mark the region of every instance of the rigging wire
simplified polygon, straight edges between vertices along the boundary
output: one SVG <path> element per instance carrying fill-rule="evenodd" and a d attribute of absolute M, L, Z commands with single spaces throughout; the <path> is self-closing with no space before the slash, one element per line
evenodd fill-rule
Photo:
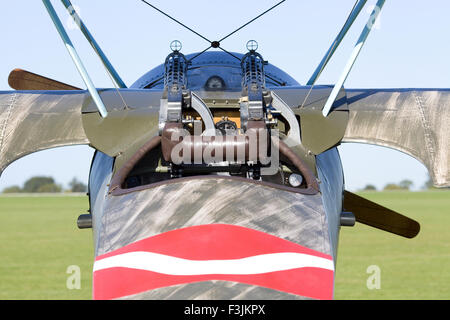
<path fill-rule="evenodd" d="M 207 38 L 181 22 L 145 0 L 141 0 L 141 1 L 154 9 L 175 22 L 198 36 L 206 41 L 210 43 L 210 46 L 196 55 L 187 62 L 190 62 L 211 48 L 217 48 L 232 56 L 240 61 L 242 60 L 230 52 L 226 50 L 220 46 L 220 42 L 228 38 L 232 35 L 239 31 L 261 17 L 280 5 L 287 0 L 282 0 L 246 23 L 225 36 L 218 41 L 212 41 Z"/>
<path fill-rule="evenodd" d="M 241 61 L 241 58 L 240 58 L 236 56 L 230 52 L 221 47 L 218 47 L 218 48 L 226 53 L 240 61 Z"/>
<path fill-rule="evenodd" d="M 209 50 L 212 46 L 211 45 L 202 51 L 198 53 L 193 57 L 187 61 L 188 64 L 194 59 L 196 58 L 205 52 Z"/>
<path fill-rule="evenodd" d="M 115 82 L 111 74 L 107 70 L 106 74 L 107 73 L 115 88 L 116 93 L 118 94 L 121 99 L 124 106 L 124 110 L 129 110 L 130 108 L 126 102 L 124 98 L 121 93 L 119 88 Z"/>
<path fill-rule="evenodd" d="M 178 20 L 169 15 L 155 6 L 144 0 L 140 0 L 146 4 L 159 12 L 175 22 L 200 37 L 206 41 L 210 43 L 212 43 L 212 41 L 202 35 L 191 28 L 187 26 Z"/>
<path fill-rule="evenodd" d="M 245 27 L 256 20 L 264 15 L 275 8 L 276 7 L 280 5 L 287 0 L 282 0 L 273 6 L 246 23 L 232 32 L 227 35 L 218 41 L 219 42 L 220 42 L 226 39 L 232 35 Z"/>

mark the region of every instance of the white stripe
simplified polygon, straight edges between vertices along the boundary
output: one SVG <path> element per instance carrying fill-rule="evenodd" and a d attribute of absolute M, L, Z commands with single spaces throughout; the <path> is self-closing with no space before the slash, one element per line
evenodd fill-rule
<path fill-rule="evenodd" d="M 238 275 L 251 274 L 258 274 L 300 268 L 311 267 L 334 270 L 334 265 L 332 260 L 311 255 L 298 253 L 276 253 L 253 256 L 239 259 L 221 260 L 190 260 L 149 252 L 131 252 L 109 257 L 99 260 L 94 263 L 94 272 L 105 269 L 119 267 L 137 269 L 172 275 L 195 275 L 218 274 L 234 274 Z"/>

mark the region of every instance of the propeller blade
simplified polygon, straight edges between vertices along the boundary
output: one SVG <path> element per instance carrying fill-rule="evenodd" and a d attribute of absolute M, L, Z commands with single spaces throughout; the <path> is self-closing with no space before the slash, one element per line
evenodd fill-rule
<path fill-rule="evenodd" d="M 420 224 L 414 220 L 366 199 L 348 191 L 344 191 L 344 211 L 351 211 L 355 216 L 357 222 L 395 234 L 410 239 L 415 237 L 420 232 Z"/>
<path fill-rule="evenodd" d="M 49 78 L 48 78 L 35 74 L 25 70 L 19 69 L 14 69 L 10 74 L 8 78 L 8 82 L 11 88 L 18 90 L 83 90 L 81 89 Z"/>

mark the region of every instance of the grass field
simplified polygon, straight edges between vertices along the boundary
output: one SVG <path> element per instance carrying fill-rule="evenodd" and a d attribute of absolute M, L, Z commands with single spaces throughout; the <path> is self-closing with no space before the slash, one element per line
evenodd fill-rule
<path fill-rule="evenodd" d="M 430 192 L 403 192 L 363 193 L 364 196 L 421 222 L 421 233 L 414 239 L 408 240 L 357 224 L 355 228 L 342 228 L 339 246 L 335 296 L 336 299 L 450 299 L 450 191 L 434 191 Z M 79 230 L 76 226 L 76 220 L 79 214 L 85 213 L 88 207 L 87 197 L 56 197 L 0 197 L 0 299 L 90 299 L 92 287 L 91 282 L 93 255 L 91 230 Z M 81 274 L 81 288 L 69 290 L 65 284 L 71 274 L 65 273 L 70 265 L 80 266 Z M 380 267 L 380 289 L 369 290 L 365 284 L 370 275 L 366 271 L 371 264 Z"/>
<path fill-rule="evenodd" d="M 78 215 L 86 212 L 88 205 L 87 197 L 54 197 L 0 197 L 0 299 L 90 299 L 92 286 L 92 266 L 93 260 L 92 233 L 90 229 L 84 230 L 79 230 L 76 225 Z M 67 268 L 72 265 L 80 266 L 81 276 L 81 289 L 67 289 L 66 284 L 67 279 L 71 274 L 66 274 Z"/>
<path fill-rule="evenodd" d="M 398 192 L 363 193 L 359 194 L 418 221 L 421 225 L 421 231 L 415 239 L 406 239 L 396 236 L 359 224 L 352 228 L 342 228 L 339 247 L 336 275 L 335 299 L 342 299 L 441 299 L 450 299 L 450 191 L 408 192 Z M 372 265 L 377 265 L 381 271 L 381 285 L 380 289 L 369 290 L 365 284 L 370 274 L 366 273 L 367 268 Z"/>

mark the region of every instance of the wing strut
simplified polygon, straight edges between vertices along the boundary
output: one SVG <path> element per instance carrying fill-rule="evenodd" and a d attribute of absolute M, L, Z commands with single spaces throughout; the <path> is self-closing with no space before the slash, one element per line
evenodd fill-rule
<path fill-rule="evenodd" d="M 332 106 L 334 103 L 343 85 L 352 69 L 355 62 L 358 57 L 361 50 L 371 30 L 386 0 L 378 0 L 378 1 L 356 44 L 341 76 L 338 81 L 334 87 L 332 92 L 329 97 L 322 111 L 324 117 L 328 116 Z"/>
<path fill-rule="evenodd" d="M 101 60 L 103 64 L 111 76 L 113 80 L 117 87 L 122 88 L 127 88 L 126 84 L 123 81 L 108 59 L 104 53 L 79 16 L 69 0 L 61 0 L 61 1 L 68 11 L 90 44 Z"/>
<path fill-rule="evenodd" d="M 340 44 L 358 16 L 368 0 L 359 0 L 355 5 L 341 30 L 320 63 L 306 85 L 314 85 L 320 75 L 332 57 L 334 53 Z"/>
<path fill-rule="evenodd" d="M 75 65 L 88 89 L 88 90 L 94 101 L 102 117 L 105 118 L 108 114 L 107 110 L 97 91 L 84 66 L 69 37 L 63 26 L 52 5 L 50 0 L 42 0 L 52 20 L 64 43 Z"/>

